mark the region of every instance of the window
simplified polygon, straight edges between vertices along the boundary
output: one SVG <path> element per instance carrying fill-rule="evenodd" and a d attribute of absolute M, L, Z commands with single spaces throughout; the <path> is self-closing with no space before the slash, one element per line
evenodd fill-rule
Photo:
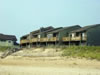
<path fill-rule="evenodd" d="M 73 32 L 71 36 L 72 36 L 73 39 L 75 36 L 75 34 Z"/>
<path fill-rule="evenodd" d="M 46 33 L 45 35 L 44 33 L 44 37 L 47 37 Z"/>
<path fill-rule="evenodd" d="M 32 37 L 36 38 L 39 36 L 35 35 Z"/>
<path fill-rule="evenodd" d="M 57 37 L 57 35 L 59 34 L 55 33 L 54 32 L 53 37 Z"/>
<path fill-rule="evenodd" d="M 38 38 L 42 37 L 40 36 L 42 35 L 38 35 Z"/>
<path fill-rule="evenodd" d="M 68 37 L 69 35 L 67 32 L 65 36 Z"/>
<path fill-rule="evenodd" d="M 0 40 L 1 42 L 5 42 L 5 40 Z"/>
<path fill-rule="evenodd" d="M 53 34 L 49 34 L 46 36 L 50 39 L 52 36 L 53 38 Z"/>
<path fill-rule="evenodd" d="M 11 43 L 10 39 L 8 42 L 9 43 Z"/>
<path fill-rule="evenodd" d="M 80 34 L 78 33 L 76 33 L 77 38 Z"/>

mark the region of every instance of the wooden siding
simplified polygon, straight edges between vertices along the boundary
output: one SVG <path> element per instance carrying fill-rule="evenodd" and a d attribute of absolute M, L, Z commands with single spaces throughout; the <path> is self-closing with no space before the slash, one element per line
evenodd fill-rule
<path fill-rule="evenodd" d="M 9 40 L 3 41 L 0 40 L 0 46 L 14 46 L 14 41 Z"/>
<path fill-rule="evenodd" d="M 100 26 L 94 28 L 92 28 L 87 31 L 87 44 L 89 45 L 96 46 L 100 46 Z"/>

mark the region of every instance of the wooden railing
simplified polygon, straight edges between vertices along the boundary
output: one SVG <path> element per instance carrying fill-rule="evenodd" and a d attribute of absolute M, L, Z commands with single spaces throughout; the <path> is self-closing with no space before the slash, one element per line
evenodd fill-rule
<path fill-rule="evenodd" d="M 25 39 L 27 40 L 22 40 L 21 39 L 20 44 L 29 43 L 29 40 Z"/>
<path fill-rule="evenodd" d="M 79 36 L 77 37 L 73 37 L 72 36 L 71 41 L 80 41 L 81 39 L 81 37 Z"/>
<path fill-rule="evenodd" d="M 85 41 L 87 40 L 87 37 L 83 37 L 82 40 Z"/>
<path fill-rule="evenodd" d="M 31 44 L 33 42 L 38 42 L 38 38 L 34 38 L 30 40 Z"/>
<path fill-rule="evenodd" d="M 87 39 L 87 37 L 83 37 L 79 36 L 77 37 L 71 38 L 72 41 L 81 41 L 79 40 L 86 41 Z"/>
<path fill-rule="evenodd" d="M 28 40 L 22 40 L 21 39 L 20 44 L 30 43 L 35 42 L 51 42 L 60 41 L 56 38 L 58 37 L 53 37 L 49 39 L 47 38 L 40 38 L 42 39 L 35 38 Z M 88 39 L 86 37 L 82 37 L 82 40 L 80 36 L 77 37 L 73 37 L 73 38 L 68 37 L 64 37 L 63 36 L 62 41 L 67 41 L 65 42 L 70 41 L 82 41 L 80 40 L 85 41 Z"/>
<path fill-rule="evenodd" d="M 62 41 L 70 41 L 70 38 L 68 37 L 64 37 L 63 36 Z"/>
<path fill-rule="evenodd" d="M 42 38 L 41 37 L 40 42 L 47 42 L 48 39 L 46 38 Z"/>
<path fill-rule="evenodd" d="M 47 40 L 51 42 L 52 41 L 57 41 L 58 40 L 57 37 L 51 37 L 53 38 L 50 38 Z"/>

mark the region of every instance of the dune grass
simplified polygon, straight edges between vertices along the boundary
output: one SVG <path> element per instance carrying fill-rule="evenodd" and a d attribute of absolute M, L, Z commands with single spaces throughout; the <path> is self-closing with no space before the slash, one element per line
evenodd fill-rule
<path fill-rule="evenodd" d="M 11 48 L 12 47 L 4 46 L 0 46 L 0 52 L 3 52 Z"/>
<path fill-rule="evenodd" d="M 63 52 L 62 56 L 66 56 L 77 57 L 85 58 L 94 59 L 100 60 L 100 46 L 72 46 L 64 48 L 63 47 Z"/>

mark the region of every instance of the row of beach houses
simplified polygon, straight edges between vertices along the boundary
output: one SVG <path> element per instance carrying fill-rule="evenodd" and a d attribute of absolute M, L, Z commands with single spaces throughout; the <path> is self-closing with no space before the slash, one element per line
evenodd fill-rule
<path fill-rule="evenodd" d="M 20 46 L 23 47 L 32 47 L 40 45 L 39 46 L 55 45 L 80 45 L 95 46 L 100 46 L 100 24 L 96 24 L 94 25 L 90 25 L 82 27 L 80 25 L 76 25 L 65 27 L 61 27 L 55 28 L 51 26 L 47 27 L 42 27 L 39 29 L 33 31 L 28 34 L 21 37 L 20 40 Z M 0 32 L 0 46 L 19 46 L 18 42 L 17 44 L 17 39 L 15 35 L 9 35 L 1 34 Z"/>
<path fill-rule="evenodd" d="M 79 26 L 81 25 L 76 25 L 65 27 L 61 27 L 55 28 L 51 26 L 47 27 L 42 27 L 39 29 L 33 31 L 28 34 L 21 37 L 20 40 L 20 46 L 23 47 L 33 47 L 38 45 L 42 46 L 51 45 L 81 45 L 96 46 L 100 46 L 100 24 L 96 24 L 94 25 L 90 25 L 83 27 Z"/>

